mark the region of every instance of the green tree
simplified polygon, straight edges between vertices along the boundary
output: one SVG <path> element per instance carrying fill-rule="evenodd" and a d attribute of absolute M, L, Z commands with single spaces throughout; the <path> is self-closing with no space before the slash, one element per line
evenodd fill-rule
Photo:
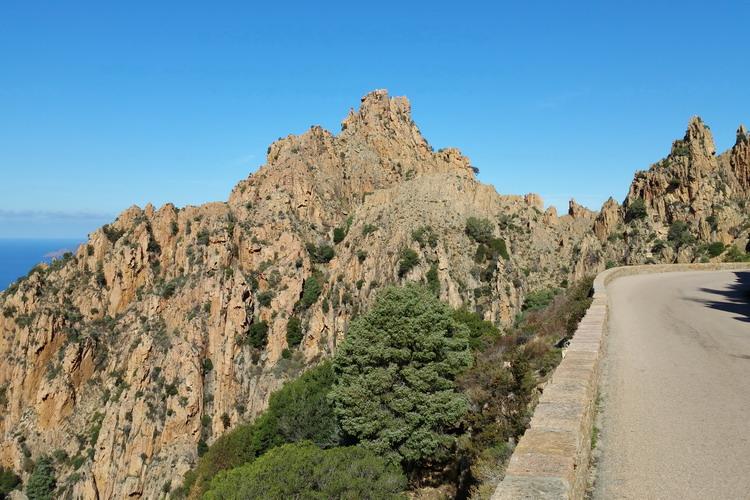
<path fill-rule="evenodd" d="M 403 492 L 407 484 L 404 475 L 397 467 L 390 465 L 370 451 L 356 446 L 323 450 L 308 442 L 280 446 L 272 450 L 253 462 L 220 474 L 211 482 L 211 488 L 204 497 L 211 500 L 245 498 L 357 499 L 386 499 L 405 498 Z"/>
<path fill-rule="evenodd" d="M 26 485 L 26 494 L 30 500 L 53 500 L 56 484 L 55 472 L 52 461 L 49 457 L 43 456 L 36 463 Z"/>
<path fill-rule="evenodd" d="M 4 500 L 10 492 L 17 488 L 21 484 L 21 480 L 19 476 L 14 473 L 13 470 L 4 468 L 0 466 L 0 500 Z"/>
<path fill-rule="evenodd" d="M 389 287 L 384 289 L 369 312 L 352 321 L 345 340 L 334 358 L 334 367 L 337 377 L 331 396 L 343 430 L 380 455 L 404 464 L 408 468 L 417 467 L 428 459 L 441 459 L 453 443 L 456 426 L 467 410 L 466 398 L 456 391 L 455 378 L 472 363 L 468 342 L 469 330 L 453 318 L 451 309 L 439 301 L 429 289 L 415 284 L 402 287 Z"/>
<path fill-rule="evenodd" d="M 301 323 L 298 317 L 293 316 L 289 318 L 286 329 L 286 334 L 287 342 L 290 347 L 294 347 L 298 346 L 301 342 L 303 338 Z"/>

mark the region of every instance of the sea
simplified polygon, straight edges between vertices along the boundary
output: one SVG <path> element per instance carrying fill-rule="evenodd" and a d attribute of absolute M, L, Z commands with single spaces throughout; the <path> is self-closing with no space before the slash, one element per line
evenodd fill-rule
<path fill-rule="evenodd" d="M 26 275 L 35 265 L 44 262 L 48 263 L 61 256 L 67 251 L 74 252 L 83 241 L 76 239 L 0 239 L 0 290 L 3 290 L 19 278 Z"/>

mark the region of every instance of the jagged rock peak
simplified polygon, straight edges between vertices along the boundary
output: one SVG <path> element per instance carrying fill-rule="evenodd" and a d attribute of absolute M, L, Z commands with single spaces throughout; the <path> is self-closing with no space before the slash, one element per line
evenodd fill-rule
<path fill-rule="evenodd" d="M 579 204 L 574 199 L 570 199 L 569 202 L 569 206 L 568 213 L 571 217 L 576 218 L 584 218 L 592 216 L 594 212 Z"/>
<path fill-rule="evenodd" d="M 414 125 L 411 116 L 411 106 L 409 100 L 405 97 L 389 97 L 387 89 L 379 89 L 371 92 L 362 97 L 360 106 L 358 110 L 350 109 L 348 116 L 342 121 L 342 129 L 346 130 L 358 124 L 362 124 L 369 126 L 382 125 L 391 122 L 401 123 L 409 126 Z"/>
<path fill-rule="evenodd" d="M 675 141 L 673 148 L 673 153 L 681 147 L 687 146 L 692 153 L 701 154 L 705 156 L 714 156 L 716 151 L 711 131 L 699 116 L 693 116 L 690 120 L 684 137 L 682 141 Z"/>
<path fill-rule="evenodd" d="M 740 124 L 737 131 L 736 140 L 736 144 L 739 144 L 743 142 L 749 142 L 750 138 L 744 125 Z"/>

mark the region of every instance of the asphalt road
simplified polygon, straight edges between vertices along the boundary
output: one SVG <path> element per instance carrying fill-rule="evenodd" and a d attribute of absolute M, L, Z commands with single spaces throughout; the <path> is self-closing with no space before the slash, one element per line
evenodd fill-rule
<path fill-rule="evenodd" d="M 593 499 L 750 499 L 750 272 L 727 272 L 693 272 L 646 275 L 620 278 L 607 287 L 611 302 L 609 330 L 601 387 L 598 458 Z"/>

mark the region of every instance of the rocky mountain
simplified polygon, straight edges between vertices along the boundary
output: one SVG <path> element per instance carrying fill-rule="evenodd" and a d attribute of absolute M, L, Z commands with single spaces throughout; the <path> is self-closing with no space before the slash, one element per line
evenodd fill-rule
<path fill-rule="evenodd" d="M 743 127 L 732 150 L 716 157 L 710 131 L 699 119 L 692 119 L 684 139 L 675 142 L 668 157 L 636 175 L 623 207 L 611 199 L 596 213 L 571 201 L 568 214 L 560 216 L 536 195 L 507 196 L 477 181 L 471 162 L 456 149 L 433 150 L 412 121 L 409 101 L 377 90 L 363 97 L 359 109 L 350 111 L 337 135 L 315 126 L 303 134 L 280 139 L 268 148 L 266 164 L 234 188 L 228 201 L 178 209 L 172 205 L 128 209 L 112 223 L 98 230 L 74 253 L 35 270 L 0 295 L 0 464 L 25 475 L 42 454 L 54 457 L 62 494 L 75 498 L 159 497 L 180 483 L 202 449 L 228 429 L 257 415 L 267 404 L 270 393 L 317 361 L 330 356 L 345 334 L 349 320 L 369 305 L 380 286 L 407 281 L 424 281 L 455 307 L 465 306 L 501 326 L 511 325 L 529 292 L 568 284 L 613 264 L 723 259 L 727 250 L 706 254 L 708 243 L 736 244 L 744 251 L 748 236 L 746 201 L 750 193 L 750 140 Z M 679 234 L 672 228 L 677 221 L 684 223 Z"/>

